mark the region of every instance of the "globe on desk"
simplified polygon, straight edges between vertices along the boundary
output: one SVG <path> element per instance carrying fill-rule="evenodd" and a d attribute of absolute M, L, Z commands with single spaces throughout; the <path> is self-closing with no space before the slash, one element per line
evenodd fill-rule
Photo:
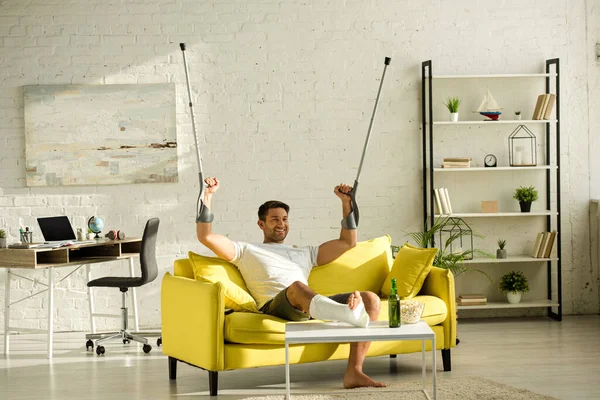
<path fill-rule="evenodd" d="M 88 227 L 92 232 L 96 234 L 93 239 L 97 239 L 101 238 L 99 234 L 100 234 L 104 226 L 104 222 L 100 217 L 92 216 L 88 221 Z"/>

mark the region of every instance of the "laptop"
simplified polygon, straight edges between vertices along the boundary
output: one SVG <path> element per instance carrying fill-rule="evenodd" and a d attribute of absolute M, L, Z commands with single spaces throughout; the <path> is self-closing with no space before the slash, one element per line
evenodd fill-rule
<path fill-rule="evenodd" d="M 59 216 L 55 217 L 51 217 L 37 218 L 38 224 L 46 243 L 55 243 L 67 241 L 75 241 L 76 236 L 67 216 Z"/>

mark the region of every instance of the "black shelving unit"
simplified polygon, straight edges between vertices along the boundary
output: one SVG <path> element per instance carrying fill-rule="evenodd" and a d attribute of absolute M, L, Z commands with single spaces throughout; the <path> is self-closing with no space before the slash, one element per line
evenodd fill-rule
<path fill-rule="evenodd" d="M 546 137 L 546 159 L 548 165 L 552 165 L 551 152 L 551 147 L 553 143 L 556 150 L 556 167 L 555 172 L 550 168 L 546 170 L 546 210 L 552 211 L 552 200 L 551 185 L 554 179 L 556 186 L 556 226 L 553 226 L 553 214 L 546 216 L 546 230 L 551 232 L 554 228 L 557 232 L 556 243 L 557 259 L 546 261 L 547 265 L 547 300 L 558 305 L 547 307 L 547 316 L 558 321 L 562 320 L 562 288 L 561 265 L 562 261 L 561 240 L 561 211 L 560 172 L 560 69 L 558 58 L 546 60 L 546 93 L 551 93 L 552 84 L 553 82 L 556 95 L 555 107 L 556 121 L 548 121 L 544 124 Z M 422 62 L 421 75 L 422 79 L 421 92 L 422 130 L 422 172 L 423 184 L 422 188 L 423 206 L 423 226 L 425 231 L 434 224 L 434 181 L 434 148 L 433 87 L 434 81 L 432 60 Z M 556 267 L 557 300 L 553 302 L 553 279 L 552 275 L 553 265 Z M 489 78 L 496 78 L 508 77 L 512 75 L 489 75 Z M 524 77 L 540 75 L 544 74 L 522 74 L 513 76 Z M 515 126 L 522 122 L 514 120 Z M 476 78 L 487 78 L 483 74 Z M 552 136 L 552 125 L 556 134 Z M 552 308 L 557 308 L 556 313 Z M 462 78 L 460 75 L 455 78 Z M 551 80 L 554 75 L 554 82 Z"/>

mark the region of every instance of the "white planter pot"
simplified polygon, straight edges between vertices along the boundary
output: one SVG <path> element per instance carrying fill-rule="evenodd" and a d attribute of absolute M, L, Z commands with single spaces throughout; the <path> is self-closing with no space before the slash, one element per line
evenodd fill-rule
<path fill-rule="evenodd" d="M 520 302 L 521 298 L 522 292 L 508 292 L 507 295 L 508 302 L 511 304 L 517 304 Z"/>
<path fill-rule="evenodd" d="M 0 248 L 6 248 L 7 246 L 7 239 L 5 238 L 0 238 Z"/>
<path fill-rule="evenodd" d="M 458 114 L 459 116 L 458 112 L 454 113 L 450 113 L 450 121 L 453 122 L 457 122 L 458 120 Z"/>

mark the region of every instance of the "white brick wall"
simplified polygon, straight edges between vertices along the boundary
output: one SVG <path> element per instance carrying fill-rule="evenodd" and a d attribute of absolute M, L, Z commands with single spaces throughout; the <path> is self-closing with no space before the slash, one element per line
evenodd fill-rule
<path fill-rule="evenodd" d="M 26 2 L 7 0 L 0 5 L 0 227 L 8 228 L 10 242 L 17 239 L 19 225 L 36 226 L 37 215 L 68 214 L 77 228 L 91 215 L 103 216 L 108 228 L 120 228 L 132 236 L 139 235 L 148 217 L 161 216 L 158 256 L 162 274 L 172 269 L 173 260 L 201 247 L 195 240 L 194 213 L 198 185 L 183 66 L 178 42 L 186 41 L 199 131 L 201 136 L 205 173 L 219 176 L 223 186 L 214 202 L 215 231 L 243 240 L 261 240 L 255 221 L 257 206 L 267 199 L 279 198 L 292 205 L 290 242 L 302 244 L 329 240 L 338 234 L 340 214 L 339 203 L 331 192 L 334 185 L 354 179 L 385 55 L 392 57 L 361 181 L 361 240 L 389 233 L 397 245 L 405 242 L 404 233 L 421 227 L 420 120 L 420 61 L 433 58 L 437 73 L 538 72 L 545 58 L 561 57 L 563 102 L 563 262 L 566 313 L 590 313 L 598 311 L 598 288 L 582 290 L 589 275 L 589 240 L 585 220 L 590 189 L 588 170 L 595 174 L 591 189 L 599 193 L 597 166 L 586 151 L 590 143 L 598 149 L 597 139 L 590 140 L 590 124 L 596 121 L 587 115 L 588 105 L 599 101 L 582 96 L 593 76 L 597 88 L 598 64 L 590 61 L 593 36 L 586 37 L 586 3 L 561 1 L 528 3 L 506 0 L 498 4 L 465 1 L 451 2 L 328 1 L 304 2 L 280 1 L 249 2 L 125 1 L 116 5 L 97 0 L 73 2 L 38 0 Z M 22 85 L 40 84 L 104 84 L 176 82 L 178 95 L 177 108 L 180 184 L 152 185 L 25 188 Z M 57 329 L 87 330 L 86 296 L 60 292 L 57 296 Z M 142 326 L 160 325 L 160 279 L 139 291 Z M 44 326 L 46 299 L 29 301 L 11 315 L 27 328 Z M 100 313 L 118 310 L 119 294 L 106 290 L 98 293 L 96 306 Z M 94 275 L 126 273 L 126 263 L 94 267 Z M 38 285 L 13 281 L 14 293 L 29 294 Z M 68 278 L 68 286 L 84 287 L 83 273 Z M 0 273 L 0 305 L 4 298 L 4 273 Z M 45 279 L 44 272 L 25 274 Z"/>

